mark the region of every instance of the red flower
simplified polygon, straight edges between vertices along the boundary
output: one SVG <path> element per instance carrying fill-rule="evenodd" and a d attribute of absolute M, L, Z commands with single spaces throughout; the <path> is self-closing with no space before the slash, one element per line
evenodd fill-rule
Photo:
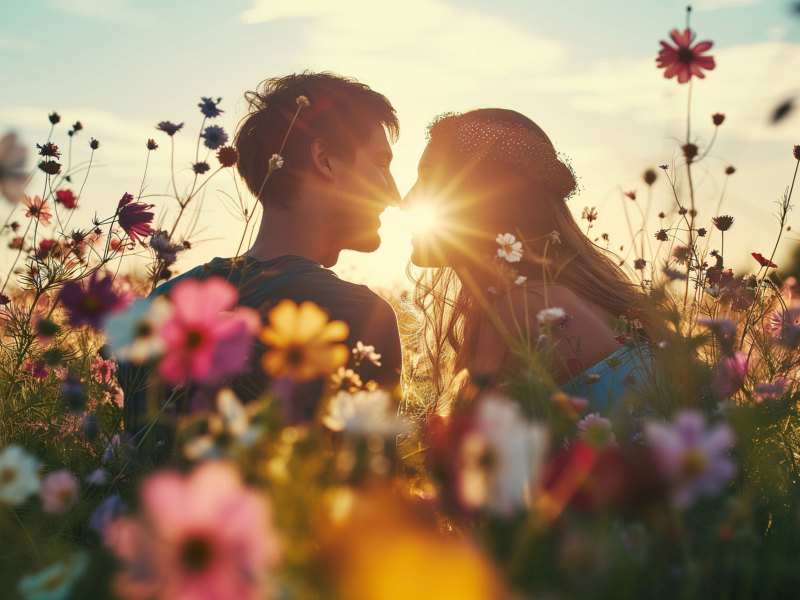
<path fill-rule="evenodd" d="M 714 58 L 703 54 L 712 47 L 713 43 L 709 41 L 704 41 L 691 46 L 696 34 L 688 28 L 681 32 L 677 29 L 672 30 L 670 36 L 675 46 L 663 41 L 659 42 L 662 47 L 657 58 L 657 67 L 666 69 L 664 73 L 665 78 L 671 78 L 676 76 L 680 84 L 686 83 L 694 76 L 701 78 L 705 77 L 703 70 L 713 70 L 715 66 Z"/>
<path fill-rule="evenodd" d="M 56 191 L 55 197 L 55 201 L 62 204 L 65 208 L 70 209 L 76 208 L 78 199 L 71 190 L 66 189 Z"/>
<path fill-rule="evenodd" d="M 151 225 L 154 217 L 154 213 L 147 211 L 155 205 L 152 205 L 133 202 L 133 195 L 125 193 L 119 202 L 118 207 L 118 221 L 120 226 L 130 238 L 134 245 L 137 241 L 141 242 L 142 238 L 148 237 L 155 231 Z"/>
<path fill-rule="evenodd" d="M 761 266 L 772 268 L 777 268 L 777 265 L 759 253 L 753 252 L 751 254 L 756 261 L 758 261 Z"/>

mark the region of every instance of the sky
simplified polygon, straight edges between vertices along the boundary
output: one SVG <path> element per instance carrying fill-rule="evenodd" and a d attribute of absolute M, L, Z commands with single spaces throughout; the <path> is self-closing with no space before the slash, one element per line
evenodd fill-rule
<path fill-rule="evenodd" d="M 79 119 L 86 128 L 74 139 L 76 160 L 87 157 L 91 135 L 102 143 L 72 223 L 88 222 L 94 213 L 110 215 L 123 192 L 139 190 L 146 156 L 145 141 L 151 137 L 161 144 L 149 161 L 147 193 L 164 193 L 169 182 L 169 139 L 154 127 L 161 119 L 187 123 L 176 137 L 175 163 L 179 188 L 191 183 L 190 167 L 202 118 L 196 106 L 201 96 L 222 97 L 223 116 L 215 121 L 231 133 L 246 109 L 242 94 L 268 77 L 304 70 L 329 70 L 361 80 L 388 96 L 397 110 L 402 129 L 392 169 L 402 194 L 412 186 L 428 122 L 439 113 L 491 106 L 515 109 L 537 121 L 570 162 L 580 182 L 580 193 L 568 201 L 577 219 L 585 207 L 596 206 L 599 216 L 591 235 L 608 232 L 615 246 L 629 246 L 622 191 L 637 190 L 640 204 L 646 188 L 640 177 L 645 168 L 674 163 L 685 132 L 687 88 L 664 78 L 654 63 L 660 40 L 685 23 L 685 3 L 671 0 L 560 0 L 412 0 L 379 2 L 375 0 L 237 0 L 219 1 L 93 0 L 30 0 L 0 4 L 0 57 L 4 81 L 0 104 L 0 133 L 12 129 L 29 148 L 46 140 L 49 129 L 48 112 L 59 111 L 63 120 L 52 139 L 65 146 L 68 126 Z M 751 269 L 750 251 L 769 254 L 779 227 L 773 213 L 793 174 L 792 145 L 800 143 L 800 110 L 776 126 L 768 123 L 772 108 L 788 96 L 800 93 L 800 14 L 794 16 L 790 0 L 701 0 L 695 3 L 691 23 L 701 39 L 712 39 L 717 68 L 692 86 L 692 138 L 703 149 L 712 137 L 711 113 L 727 115 L 708 157 L 696 167 L 699 219 L 714 217 L 728 164 L 738 169 L 727 184 L 722 211 L 737 218 L 725 241 L 728 264 Z M 390 208 L 383 214 L 382 249 L 369 255 L 344 252 L 335 269 L 344 277 L 378 287 L 408 286 L 405 269 L 410 253 L 410 218 Z M 232 214 L 230 196 L 236 188 L 230 172 L 207 185 L 193 246 L 178 266 L 183 270 L 215 256 L 233 256 L 244 226 Z M 674 210 L 671 190 L 662 176 L 653 189 L 653 211 Z M 156 197 L 157 210 L 168 221 L 176 212 L 175 201 Z M 789 254 L 798 237 L 790 231 L 775 261 Z M 794 211 L 788 223 L 800 231 L 799 211 Z M 650 237 L 659 226 L 654 218 L 647 226 Z M 34 180 L 28 193 L 40 193 Z"/>

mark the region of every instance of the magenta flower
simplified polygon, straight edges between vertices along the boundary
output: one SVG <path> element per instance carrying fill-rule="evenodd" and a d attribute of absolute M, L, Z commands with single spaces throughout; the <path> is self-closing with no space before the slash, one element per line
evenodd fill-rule
<path fill-rule="evenodd" d="M 735 465 L 727 455 L 735 442 L 734 433 L 728 425 L 723 423 L 706 428 L 705 417 L 696 410 L 684 410 L 677 413 L 673 425 L 652 421 L 647 422 L 644 429 L 646 441 L 659 467 L 672 486 L 672 500 L 678 506 L 684 508 L 692 504 L 697 497 L 713 495 L 719 492 L 733 476 L 735 472 Z"/>
<path fill-rule="evenodd" d="M 66 310 L 70 324 L 75 327 L 87 325 L 100 330 L 103 318 L 115 310 L 121 307 L 122 302 L 113 289 L 113 279 L 109 277 L 100 277 L 96 270 L 89 279 L 83 283 L 76 281 L 67 281 L 59 292 L 58 298 Z"/>
<path fill-rule="evenodd" d="M 66 470 L 60 470 L 49 474 L 44 478 L 40 492 L 42 504 L 42 508 L 45 512 L 53 514 L 61 514 L 66 512 L 76 505 L 79 499 L 80 493 L 80 486 L 78 481 L 72 473 Z"/>
<path fill-rule="evenodd" d="M 155 231 L 151 225 L 155 214 L 149 211 L 154 205 L 133 202 L 134 198 L 131 194 L 125 193 L 119 202 L 117 212 L 118 221 L 120 226 L 130 238 L 133 244 L 137 242 L 141 242 L 143 238 L 150 236 Z"/>
<path fill-rule="evenodd" d="M 771 383 L 761 383 L 754 386 L 753 392 L 757 403 L 770 402 L 779 398 L 787 388 L 789 383 L 788 379 L 781 377 L 779 377 Z"/>
<path fill-rule="evenodd" d="M 105 359 L 101 356 L 96 356 L 91 365 L 91 376 L 98 384 L 110 386 L 115 383 L 115 376 L 117 369 L 117 365 L 113 360 Z"/>
<path fill-rule="evenodd" d="M 160 326 L 159 334 L 167 350 L 160 363 L 160 372 L 169 383 L 178 384 L 187 378 L 200 384 L 214 384 L 229 376 L 240 373 L 246 369 L 250 355 L 252 338 L 261 325 L 261 320 L 256 311 L 246 307 L 235 307 L 238 295 L 237 288 L 220 277 L 213 277 L 203 281 L 189 279 L 179 282 L 170 292 L 169 297 L 174 308 L 172 316 Z"/>
<path fill-rule="evenodd" d="M 144 481 L 141 489 L 142 513 L 139 518 L 121 517 L 107 526 L 104 538 L 124 566 L 115 581 L 114 592 L 121 598 L 237 599 L 244 600 L 269 597 L 269 571 L 277 562 L 279 554 L 278 540 L 272 523 L 270 506 L 262 495 L 246 488 L 237 470 L 226 462 L 210 461 L 202 464 L 187 476 L 171 471 L 157 472 Z"/>
<path fill-rule="evenodd" d="M 716 67 L 714 58 L 705 54 L 714 44 L 708 40 L 692 45 L 696 35 L 689 27 L 682 32 L 677 29 L 671 31 L 670 36 L 674 46 L 661 40 L 661 49 L 656 60 L 658 68 L 665 68 L 664 77 L 668 78 L 677 77 L 679 84 L 687 83 L 693 76 L 701 79 L 705 77 L 704 70 L 712 70 Z"/>
<path fill-rule="evenodd" d="M 722 397 L 727 397 L 732 395 L 742 387 L 747 373 L 749 360 L 745 353 L 738 351 L 732 356 L 728 356 L 721 359 L 717 367 L 717 370 L 711 384 L 714 393 Z"/>
<path fill-rule="evenodd" d="M 779 345 L 790 349 L 794 349 L 800 346 L 800 306 L 794 306 L 787 309 L 780 309 L 774 312 L 770 317 L 767 329 L 771 335 Z"/>

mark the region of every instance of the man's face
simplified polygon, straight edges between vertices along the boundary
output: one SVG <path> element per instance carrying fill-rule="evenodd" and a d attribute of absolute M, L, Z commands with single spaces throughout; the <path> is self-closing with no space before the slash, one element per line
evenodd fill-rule
<path fill-rule="evenodd" d="M 342 248 L 365 252 L 375 251 L 381 243 L 378 231 L 380 224 L 380 215 L 388 205 L 398 205 L 400 196 L 390 170 L 393 155 L 383 127 L 376 124 L 368 140 L 357 148 L 354 159 L 351 163 L 336 159 L 331 160 L 336 164 L 338 192 L 333 200 L 334 204 L 331 208 L 331 225 Z"/>

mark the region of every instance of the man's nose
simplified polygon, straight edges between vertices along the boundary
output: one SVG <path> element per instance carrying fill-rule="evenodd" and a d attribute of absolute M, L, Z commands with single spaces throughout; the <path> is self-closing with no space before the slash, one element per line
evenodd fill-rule
<path fill-rule="evenodd" d="M 391 173 L 389 173 L 387 178 L 386 185 L 386 192 L 387 204 L 390 206 L 399 206 L 401 202 L 401 196 L 398 189 L 395 181 Z"/>
<path fill-rule="evenodd" d="M 413 209 L 415 200 L 416 183 L 405 195 L 400 202 L 399 206 L 400 210 L 405 211 L 409 211 Z"/>

